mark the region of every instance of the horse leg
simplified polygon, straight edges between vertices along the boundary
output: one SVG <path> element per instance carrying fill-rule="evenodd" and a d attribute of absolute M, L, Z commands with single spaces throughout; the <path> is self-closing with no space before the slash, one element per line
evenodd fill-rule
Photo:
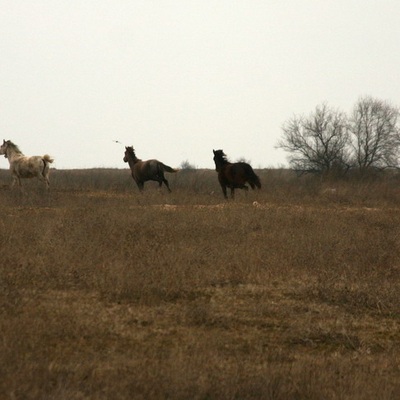
<path fill-rule="evenodd" d="M 168 180 L 166 179 L 164 174 L 163 171 L 159 171 L 158 176 L 159 188 L 161 188 L 163 182 L 167 188 L 170 193 L 171 191 L 171 189 L 170 189 Z"/>
<path fill-rule="evenodd" d="M 231 189 L 231 198 L 234 199 L 234 186 L 232 186 Z"/>
<path fill-rule="evenodd" d="M 44 178 L 44 182 L 46 186 L 46 189 L 49 189 L 50 187 L 50 182 L 48 176 L 45 176 Z"/>
<path fill-rule="evenodd" d="M 162 182 L 164 182 L 164 183 L 167 188 L 170 193 L 171 191 L 171 190 L 169 186 L 168 180 L 164 177 L 163 178 Z M 162 183 L 160 181 L 160 187 Z"/>
<path fill-rule="evenodd" d="M 158 176 L 156 180 L 158 182 L 159 186 L 159 188 L 157 189 L 161 190 L 162 184 L 164 179 L 162 178 L 164 177 Z"/>
<path fill-rule="evenodd" d="M 225 199 L 228 199 L 227 193 L 227 189 L 225 185 L 221 184 L 221 188 Z"/>
<path fill-rule="evenodd" d="M 40 180 L 46 185 L 46 189 L 49 189 L 50 183 L 48 177 L 43 176 L 38 179 Z"/>
<path fill-rule="evenodd" d="M 144 188 L 144 182 L 140 181 L 136 181 L 136 183 L 138 187 L 140 192 L 143 192 Z"/>
<path fill-rule="evenodd" d="M 39 175 L 38 176 L 39 180 L 43 182 L 46 186 L 47 189 L 49 189 L 50 183 L 49 179 L 48 174 L 44 173 Z"/>
<path fill-rule="evenodd" d="M 22 186 L 21 181 L 19 176 L 17 174 L 13 174 L 13 181 L 11 186 L 14 187 L 16 184 L 21 190 Z"/>

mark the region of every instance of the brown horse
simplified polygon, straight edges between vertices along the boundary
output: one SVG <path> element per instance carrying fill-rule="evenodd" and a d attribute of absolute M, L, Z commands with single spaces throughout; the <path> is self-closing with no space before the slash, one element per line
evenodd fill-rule
<path fill-rule="evenodd" d="M 157 160 L 153 159 L 145 161 L 140 160 L 136 157 L 135 152 L 132 146 L 127 146 L 129 147 L 125 147 L 125 155 L 123 159 L 124 162 L 128 162 L 131 170 L 131 174 L 139 189 L 141 192 L 144 188 L 144 182 L 151 180 L 159 182 L 159 187 L 161 187 L 163 182 L 167 188 L 170 193 L 171 191 L 168 182 L 164 175 L 164 172 L 168 172 L 173 173 L 179 171 L 170 167 Z"/>
<path fill-rule="evenodd" d="M 224 197 L 227 199 L 227 188 L 231 188 L 231 197 L 234 198 L 234 189 L 239 188 L 248 191 L 248 186 L 245 185 L 247 181 L 253 190 L 256 188 L 261 189 L 261 184 L 259 178 L 250 165 L 244 162 L 231 163 L 227 160 L 226 156 L 222 150 L 213 150 L 216 169 L 218 173 L 218 179 L 222 189 Z"/>

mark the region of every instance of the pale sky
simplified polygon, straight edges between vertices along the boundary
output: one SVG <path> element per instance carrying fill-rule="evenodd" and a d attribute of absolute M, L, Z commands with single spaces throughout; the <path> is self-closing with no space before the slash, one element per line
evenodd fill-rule
<path fill-rule="evenodd" d="M 48 153 L 54 157 L 56 168 L 128 167 L 122 160 L 124 148 L 113 140 L 135 147 L 138 158 L 156 158 L 176 168 L 185 160 L 200 168 L 214 168 L 212 149 L 223 149 L 232 161 L 242 157 L 250 161 L 255 168 L 286 166 L 286 154 L 274 147 L 282 135 L 282 124 L 294 115 L 309 114 L 322 102 L 348 113 L 360 97 L 368 95 L 400 105 L 400 1 L 394 0 L 159 0 L 0 0 L 0 139 L 11 139 L 27 156 Z M 8 161 L 0 157 L 0 168 L 8 168 Z"/>

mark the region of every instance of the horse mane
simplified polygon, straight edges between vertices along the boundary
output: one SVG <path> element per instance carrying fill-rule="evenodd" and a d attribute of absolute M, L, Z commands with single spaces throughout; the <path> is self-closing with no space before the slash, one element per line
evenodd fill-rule
<path fill-rule="evenodd" d="M 127 146 L 126 149 L 129 154 L 137 161 L 143 161 L 140 159 L 138 159 L 135 153 L 135 151 L 133 147 L 134 146 Z"/>
<path fill-rule="evenodd" d="M 16 153 L 23 154 L 22 152 L 17 145 L 12 142 L 11 140 L 7 140 L 6 142 L 7 146 L 13 149 Z"/>
<path fill-rule="evenodd" d="M 224 150 L 215 150 L 214 153 L 216 157 L 217 158 L 224 164 L 230 163 L 226 155 L 223 151 Z"/>

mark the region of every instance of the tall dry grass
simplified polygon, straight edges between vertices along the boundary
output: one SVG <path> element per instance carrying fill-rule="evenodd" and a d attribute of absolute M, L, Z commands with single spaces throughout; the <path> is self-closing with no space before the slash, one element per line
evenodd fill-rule
<path fill-rule="evenodd" d="M 0 291 L 0 377 L 0 397 L 13 399 L 259 399 L 395 399 L 400 395 L 399 342 L 399 256 L 400 193 L 397 176 L 327 181 L 309 177 L 298 178 L 286 171 L 259 171 L 264 186 L 261 192 L 238 193 L 235 201 L 224 201 L 214 171 L 197 171 L 168 176 L 173 192 L 169 194 L 150 182 L 140 195 L 126 170 L 86 170 L 80 171 L 53 171 L 49 194 L 34 182 L 24 182 L 24 192 L 14 191 L 2 186 L 0 204 L 0 244 L 1 248 Z M 0 179 L 7 184 L 10 176 L 1 170 Z"/>

